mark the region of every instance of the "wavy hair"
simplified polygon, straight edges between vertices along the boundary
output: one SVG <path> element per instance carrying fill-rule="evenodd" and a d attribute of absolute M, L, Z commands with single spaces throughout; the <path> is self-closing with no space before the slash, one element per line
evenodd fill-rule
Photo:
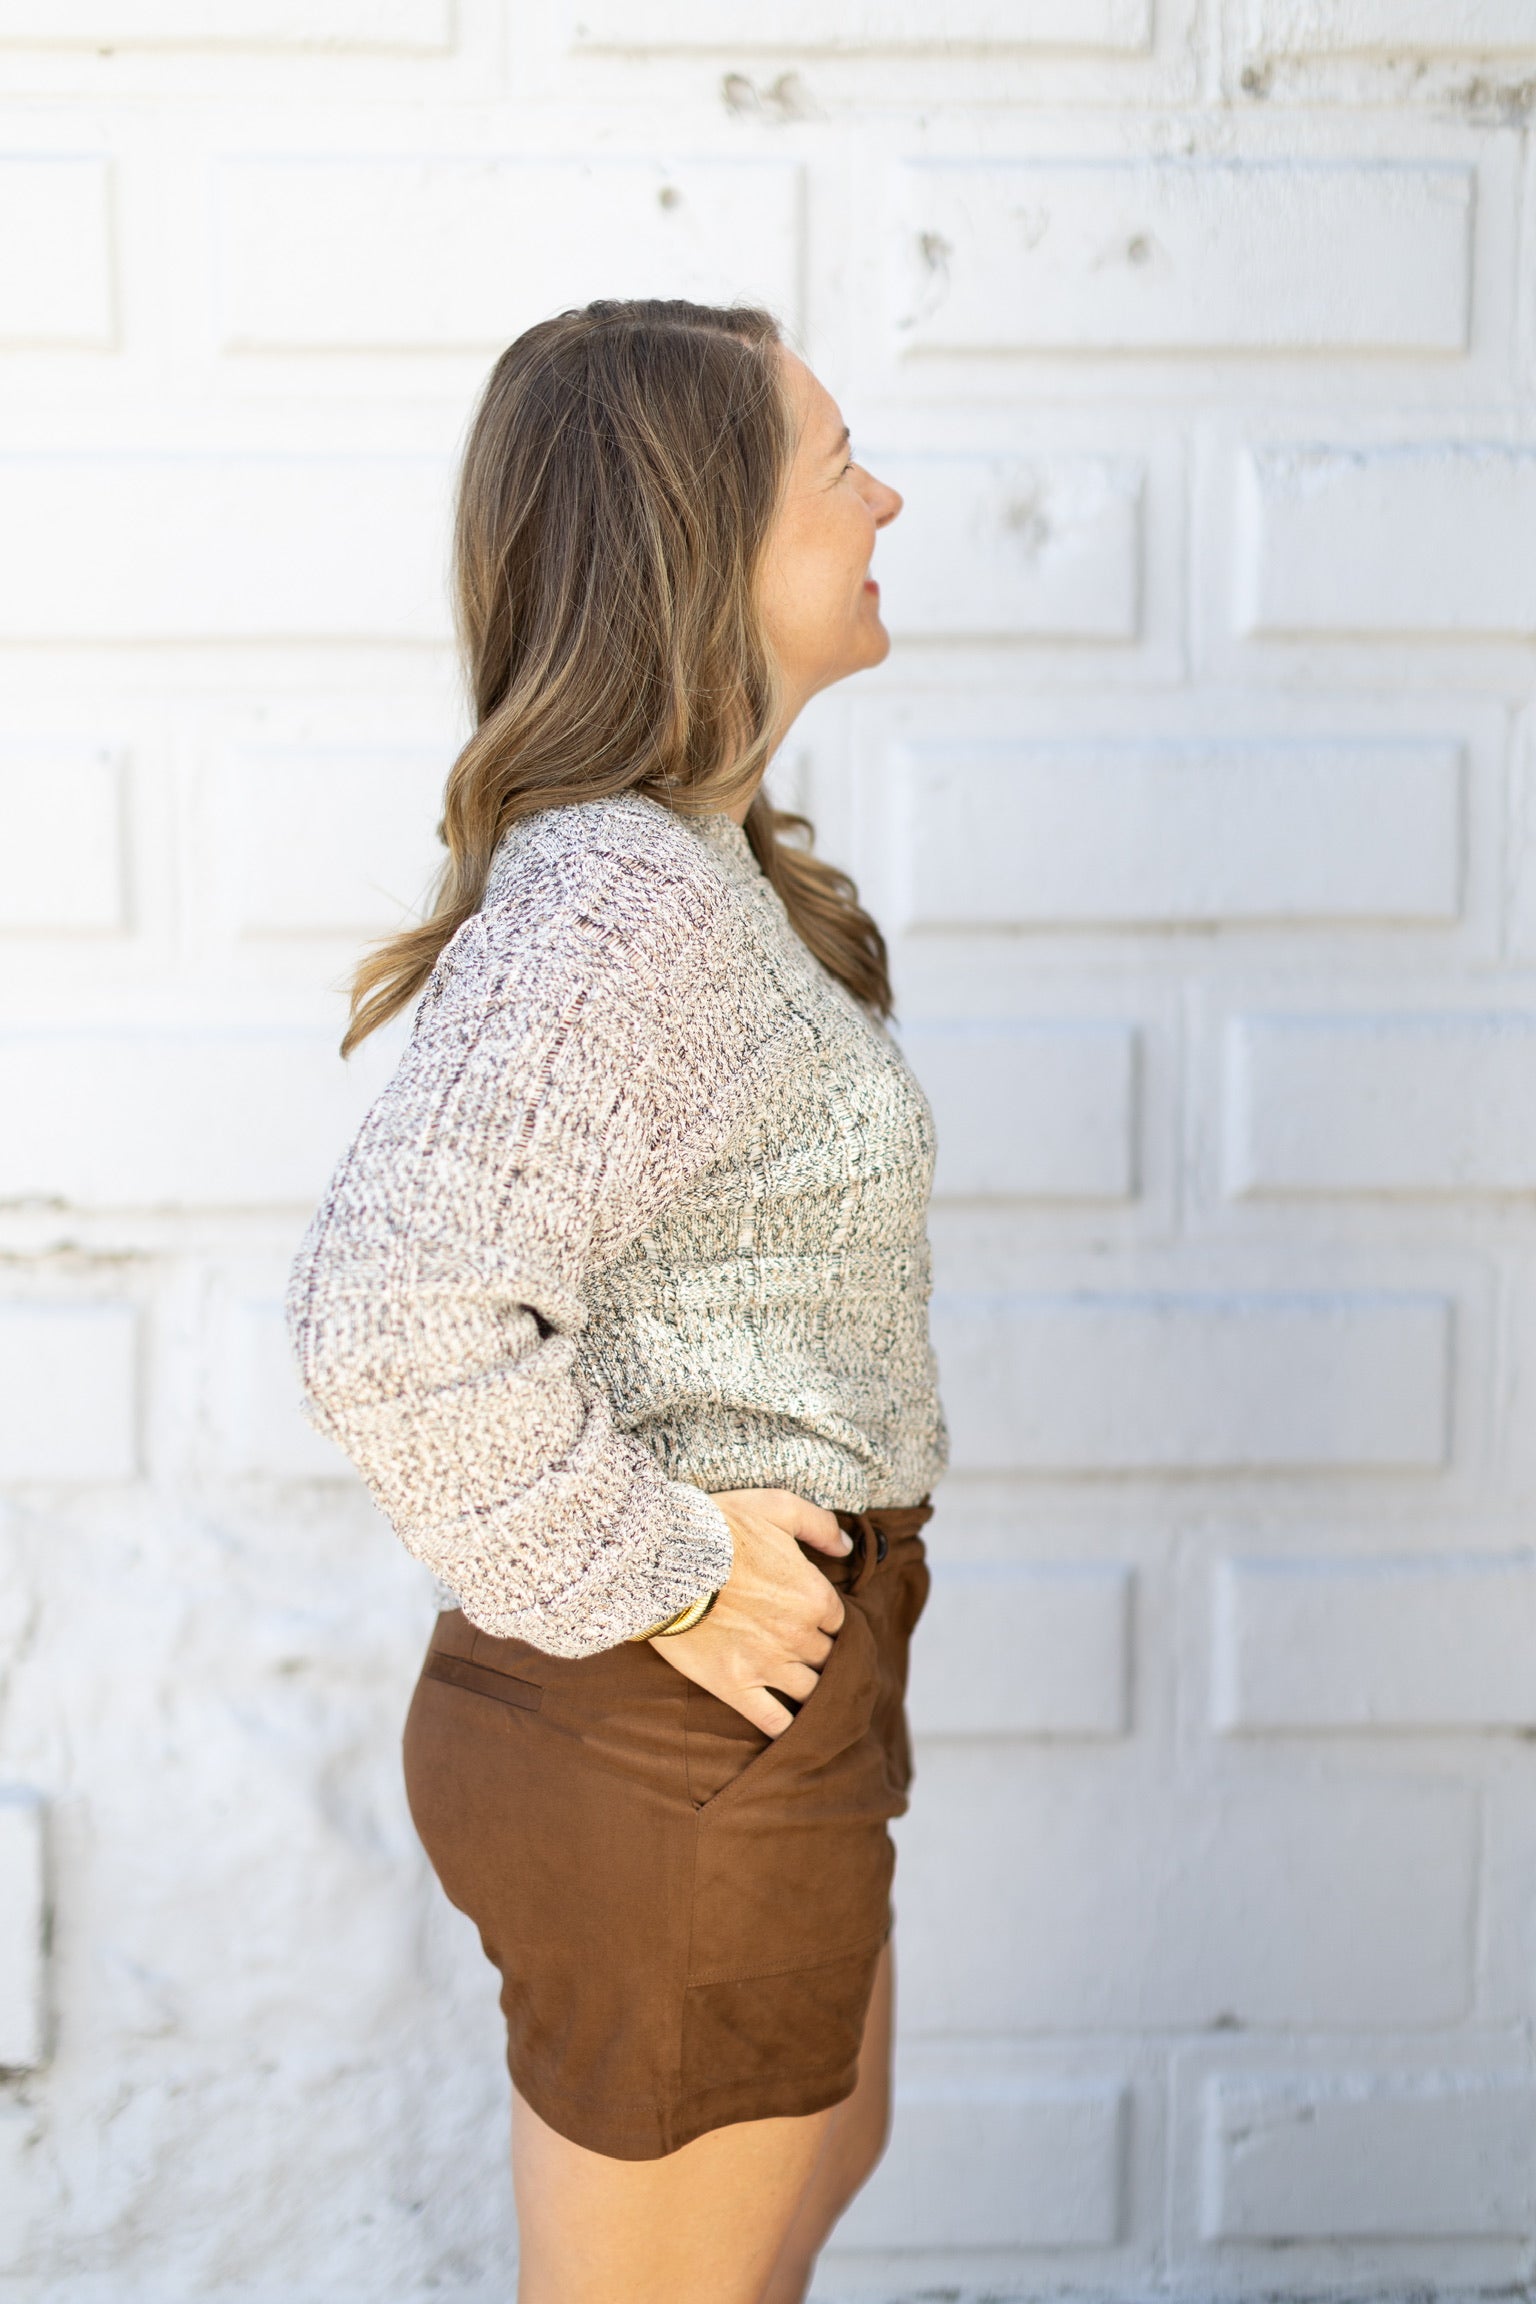
<path fill-rule="evenodd" d="M 777 686 L 755 606 L 756 576 L 795 447 L 775 320 L 764 311 L 658 300 L 596 303 L 529 328 L 497 360 L 470 429 L 459 482 L 455 527 L 456 607 L 477 725 L 449 773 L 439 835 L 448 851 L 425 918 L 369 952 L 356 971 L 344 1055 L 423 991 L 443 947 L 481 905 L 494 852 L 509 826 L 539 810 L 636 790 L 685 815 L 726 810 L 759 780 L 773 744 Z M 892 1007 L 885 942 L 847 875 L 814 856 L 809 820 L 775 808 L 758 788 L 743 827 L 759 863 L 809 950 L 877 1017 Z"/>

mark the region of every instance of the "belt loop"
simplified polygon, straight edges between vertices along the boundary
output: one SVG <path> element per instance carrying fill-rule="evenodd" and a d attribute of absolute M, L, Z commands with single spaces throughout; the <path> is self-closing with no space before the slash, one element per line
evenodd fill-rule
<path fill-rule="evenodd" d="M 857 1568 L 849 1589 L 855 1593 L 861 1592 L 877 1568 L 884 1563 L 888 1550 L 888 1540 L 883 1529 L 878 1526 L 867 1512 L 850 1515 L 855 1520 L 860 1557 Z"/>

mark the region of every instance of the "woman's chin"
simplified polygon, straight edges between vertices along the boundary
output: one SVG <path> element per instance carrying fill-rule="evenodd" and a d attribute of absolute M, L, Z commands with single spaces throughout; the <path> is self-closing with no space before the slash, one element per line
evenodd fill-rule
<path fill-rule="evenodd" d="M 850 636 L 847 648 L 836 668 L 825 673 L 816 685 L 819 691 L 861 671 L 871 669 L 885 661 L 891 650 L 891 637 L 877 615 L 861 619 L 857 630 Z"/>
<path fill-rule="evenodd" d="M 867 646 L 869 651 L 865 659 L 866 668 L 882 663 L 891 652 L 892 642 L 890 634 L 877 613 L 867 634 Z"/>

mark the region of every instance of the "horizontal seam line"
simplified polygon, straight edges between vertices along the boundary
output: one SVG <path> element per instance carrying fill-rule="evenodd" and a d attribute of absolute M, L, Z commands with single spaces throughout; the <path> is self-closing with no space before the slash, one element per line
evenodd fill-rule
<path fill-rule="evenodd" d="M 684 1987 L 688 1990 L 707 1985 L 763 1979 L 800 1973 L 808 1973 L 842 1964 L 873 1948 L 877 1949 L 884 1944 L 888 1931 L 882 1930 L 827 1958 L 794 1961 L 766 1968 L 755 1967 L 751 1970 L 711 1971 L 689 1976 Z"/>

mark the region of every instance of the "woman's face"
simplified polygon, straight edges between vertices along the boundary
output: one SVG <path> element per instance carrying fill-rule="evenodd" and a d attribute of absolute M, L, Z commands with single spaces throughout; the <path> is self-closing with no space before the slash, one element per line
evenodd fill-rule
<path fill-rule="evenodd" d="M 813 694 L 854 672 L 880 663 L 891 644 L 880 615 L 879 589 L 869 570 L 877 534 L 901 510 L 902 498 L 854 461 L 848 431 L 836 403 L 803 362 L 787 350 L 780 354 L 798 438 L 784 494 L 759 575 L 759 601 L 764 630 L 784 691 L 785 725 Z"/>

